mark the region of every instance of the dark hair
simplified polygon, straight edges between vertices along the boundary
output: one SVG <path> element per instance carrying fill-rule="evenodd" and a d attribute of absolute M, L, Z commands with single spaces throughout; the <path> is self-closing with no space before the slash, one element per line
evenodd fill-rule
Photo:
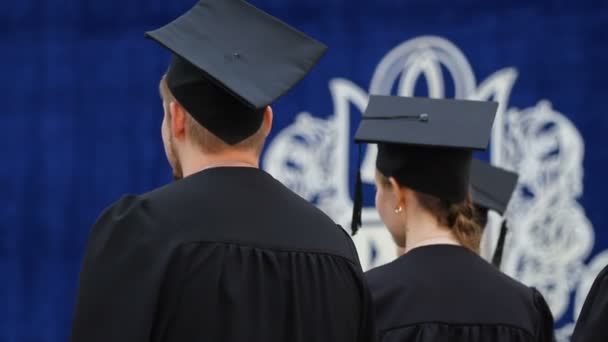
<path fill-rule="evenodd" d="M 416 192 L 416 196 L 421 206 L 433 214 L 441 224 L 451 228 L 460 244 L 465 247 L 474 252 L 479 254 L 482 229 L 477 222 L 475 209 L 469 194 L 464 201 L 459 203 L 452 203 L 424 193 Z"/>

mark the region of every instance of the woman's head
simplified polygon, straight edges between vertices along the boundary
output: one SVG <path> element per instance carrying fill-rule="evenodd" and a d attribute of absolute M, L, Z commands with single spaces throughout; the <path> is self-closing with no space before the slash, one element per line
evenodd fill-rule
<path fill-rule="evenodd" d="M 376 177 L 377 192 L 376 197 L 376 206 L 382 220 L 399 246 L 405 246 L 408 236 L 408 232 L 419 228 L 412 224 L 415 220 L 419 224 L 420 220 L 444 230 L 458 240 L 461 245 L 477 253 L 479 252 L 479 248 L 481 236 L 481 229 L 474 219 L 475 212 L 469 195 L 461 203 L 452 203 L 431 195 L 416 191 L 401 184 L 394 177 L 387 177 L 377 170 Z"/>

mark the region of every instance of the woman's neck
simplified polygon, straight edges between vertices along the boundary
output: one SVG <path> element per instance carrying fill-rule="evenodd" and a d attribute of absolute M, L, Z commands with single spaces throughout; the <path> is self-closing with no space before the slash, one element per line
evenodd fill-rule
<path fill-rule="evenodd" d="M 404 254 L 415 248 L 423 246 L 438 244 L 442 244 L 461 245 L 458 240 L 449 227 L 439 225 L 437 221 L 433 218 L 425 216 L 423 217 L 418 216 L 408 223 L 408 227 L 406 231 L 406 237 Z"/>

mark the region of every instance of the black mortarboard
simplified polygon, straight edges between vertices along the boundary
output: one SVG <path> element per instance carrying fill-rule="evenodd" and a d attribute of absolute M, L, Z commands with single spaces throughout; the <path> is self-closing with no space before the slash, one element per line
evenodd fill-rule
<path fill-rule="evenodd" d="M 401 184 L 421 192 L 455 203 L 463 201 L 468 194 L 470 165 L 473 151 L 486 149 L 498 103 L 493 102 L 385 96 L 371 96 L 355 137 L 355 142 L 378 143 L 377 169 L 388 177 L 393 177 Z M 360 222 L 360 204 L 357 197 L 361 191 L 355 189 L 355 206 L 353 216 L 353 230 L 357 229 Z M 359 175 L 356 188 L 360 188 Z"/>
<path fill-rule="evenodd" d="M 518 181 L 518 174 L 504 169 L 493 166 L 479 160 L 474 159 L 472 162 L 470 176 L 471 192 L 474 205 L 478 208 L 479 214 L 486 216 L 488 210 L 494 210 L 503 216 L 507 208 Z M 505 240 L 508 229 L 506 220 L 503 220 L 495 251 L 492 258 L 492 263 L 498 267 L 500 266 L 502 259 Z M 487 222 L 487 217 L 483 217 L 483 222 Z"/>
<path fill-rule="evenodd" d="M 518 177 L 516 173 L 508 171 L 504 169 L 493 166 L 482 161 L 474 159 L 472 162 L 470 176 L 471 192 L 474 204 L 480 207 L 498 212 L 500 215 L 504 214 L 517 183 Z"/>
<path fill-rule="evenodd" d="M 146 33 L 146 37 L 150 38 L 171 51 L 174 55 L 167 74 L 168 87 L 174 96 L 198 122 L 227 143 L 235 144 L 247 138 L 258 130 L 262 121 L 264 108 L 285 93 L 304 77 L 326 51 L 326 46 L 302 33 L 246 2 L 239 0 L 202 0 L 186 13 L 160 29 Z"/>

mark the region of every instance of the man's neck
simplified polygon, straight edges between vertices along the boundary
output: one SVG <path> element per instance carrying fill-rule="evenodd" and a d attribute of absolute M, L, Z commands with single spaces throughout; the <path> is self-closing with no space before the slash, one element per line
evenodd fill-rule
<path fill-rule="evenodd" d="M 183 177 L 187 177 L 191 175 L 207 169 L 218 167 L 242 167 L 259 168 L 259 158 L 251 153 L 239 152 L 224 152 L 217 154 L 199 154 L 186 158 L 182 161 L 182 165 Z"/>

